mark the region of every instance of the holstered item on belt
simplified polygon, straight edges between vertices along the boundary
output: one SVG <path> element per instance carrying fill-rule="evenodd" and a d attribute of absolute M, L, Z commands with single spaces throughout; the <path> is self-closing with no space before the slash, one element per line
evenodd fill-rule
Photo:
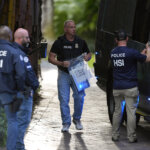
<path fill-rule="evenodd" d="M 19 110 L 20 106 L 22 103 L 23 99 L 21 98 L 19 98 L 15 97 L 13 101 L 13 103 L 12 101 L 10 106 L 11 112 L 15 113 L 16 112 Z"/>

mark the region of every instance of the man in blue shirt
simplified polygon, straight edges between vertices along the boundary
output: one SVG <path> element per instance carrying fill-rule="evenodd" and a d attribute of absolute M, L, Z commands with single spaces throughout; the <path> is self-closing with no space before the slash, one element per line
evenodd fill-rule
<path fill-rule="evenodd" d="M 137 62 L 149 62 L 150 60 L 150 49 L 146 52 L 145 50 L 140 53 L 140 52 L 134 49 L 127 47 L 128 36 L 127 35 L 125 31 L 121 30 L 116 33 L 116 42 L 118 46 L 111 51 L 111 60 L 113 68 L 113 92 L 115 103 L 115 111 L 113 115 L 112 139 L 114 141 L 118 141 L 119 139 L 119 130 L 121 118 L 121 104 L 124 99 L 125 99 L 126 103 L 127 119 L 127 132 L 128 138 L 130 143 L 137 142 L 136 131 L 135 133 L 136 125 L 136 115 L 135 115 L 137 104 L 138 89 L 137 84 Z"/>
<path fill-rule="evenodd" d="M 18 127 L 19 129 L 17 142 L 16 146 L 16 150 L 25 150 L 24 141 L 24 136 L 27 128 L 30 122 L 32 114 L 33 96 L 33 91 L 34 91 L 39 87 L 39 83 L 37 78 L 33 70 L 29 60 L 26 54 L 26 53 L 28 50 L 28 46 L 30 41 L 28 32 L 26 29 L 20 28 L 16 30 L 14 34 L 14 38 L 15 42 L 13 44 L 21 58 L 25 69 L 26 71 L 25 87 L 25 91 L 22 93 L 19 92 L 18 94 L 23 95 L 23 101 L 17 113 Z"/>
<path fill-rule="evenodd" d="M 26 78 L 25 70 L 21 61 L 20 56 L 14 48 L 13 48 L 11 43 L 9 42 L 12 38 L 12 32 L 9 27 L 5 26 L 0 26 L 0 102 L 3 106 L 6 114 L 7 120 L 7 125 L 8 123 L 7 130 L 7 150 L 16 150 L 16 143 L 18 135 L 18 131 L 17 116 L 16 112 L 11 111 L 11 107 L 13 102 L 14 102 L 18 91 L 20 91 L 20 92 L 24 90 L 25 76 Z"/>

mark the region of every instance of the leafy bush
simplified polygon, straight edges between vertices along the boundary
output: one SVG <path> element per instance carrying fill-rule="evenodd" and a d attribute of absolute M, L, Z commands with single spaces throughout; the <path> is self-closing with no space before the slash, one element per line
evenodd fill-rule
<path fill-rule="evenodd" d="M 98 10 L 100 2 L 100 0 L 81 0 L 54 0 L 54 11 L 53 26 L 53 30 L 56 36 L 59 36 L 63 34 L 63 25 L 65 20 L 70 19 L 75 21 L 77 30 L 77 34 L 86 40 L 91 51 L 93 52 L 95 48 L 94 49 L 95 45 L 94 39 L 95 39 L 98 14 Z"/>
<path fill-rule="evenodd" d="M 7 130 L 7 124 L 6 117 L 4 111 L 4 110 L 0 105 L 0 146 L 5 146 L 6 144 Z"/>

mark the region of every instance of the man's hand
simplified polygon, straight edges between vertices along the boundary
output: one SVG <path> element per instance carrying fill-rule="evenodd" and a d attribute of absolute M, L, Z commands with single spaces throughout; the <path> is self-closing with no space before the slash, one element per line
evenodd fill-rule
<path fill-rule="evenodd" d="M 146 53 L 149 58 L 150 56 L 150 47 L 149 47 L 146 49 Z"/>
<path fill-rule="evenodd" d="M 148 47 L 142 51 L 141 54 L 145 54 L 147 56 L 146 61 L 146 62 L 150 62 L 150 48 Z"/>
<path fill-rule="evenodd" d="M 63 67 L 68 68 L 70 66 L 70 62 L 68 61 L 63 61 L 62 64 Z"/>
<path fill-rule="evenodd" d="M 53 64 L 59 66 L 61 66 L 67 68 L 70 66 L 70 62 L 68 61 L 62 61 L 64 62 L 60 61 L 59 61 L 55 58 L 58 56 L 54 53 L 50 52 L 49 54 L 48 61 Z"/>
<path fill-rule="evenodd" d="M 145 49 L 141 51 L 141 55 L 142 54 L 146 55 L 147 51 L 147 49 Z"/>
<path fill-rule="evenodd" d="M 84 58 L 85 61 L 89 61 L 91 58 L 91 53 L 89 53 L 85 55 Z"/>

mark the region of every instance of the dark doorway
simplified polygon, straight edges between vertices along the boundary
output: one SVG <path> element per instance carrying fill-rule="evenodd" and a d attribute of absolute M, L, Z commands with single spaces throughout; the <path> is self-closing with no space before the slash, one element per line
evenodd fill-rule
<path fill-rule="evenodd" d="M 132 36 L 133 40 L 140 41 L 138 42 L 146 43 L 150 37 L 149 38 L 150 28 L 150 0 L 137 0 L 137 4 L 135 13 L 135 17 L 133 29 L 133 33 Z"/>

